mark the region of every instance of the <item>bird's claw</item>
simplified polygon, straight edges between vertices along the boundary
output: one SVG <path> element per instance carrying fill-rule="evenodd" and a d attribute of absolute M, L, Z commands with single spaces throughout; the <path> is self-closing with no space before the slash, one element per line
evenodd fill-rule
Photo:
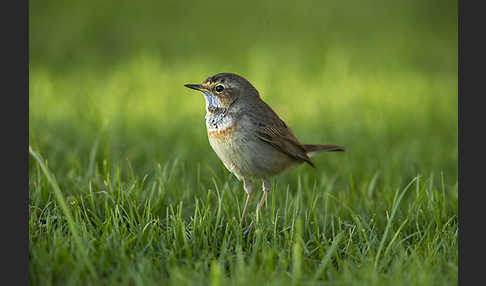
<path fill-rule="evenodd" d="M 251 230 L 253 226 L 253 222 L 251 222 L 247 229 L 243 232 L 243 236 L 246 238 Z"/>

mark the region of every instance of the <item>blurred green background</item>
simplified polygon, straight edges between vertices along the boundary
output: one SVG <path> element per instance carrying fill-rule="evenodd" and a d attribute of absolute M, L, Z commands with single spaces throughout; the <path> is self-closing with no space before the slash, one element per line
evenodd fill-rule
<path fill-rule="evenodd" d="M 204 101 L 202 97 L 183 87 L 184 83 L 200 82 L 208 76 L 220 72 L 234 72 L 242 75 L 255 85 L 263 97 L 288 123 L 303 142 L 341 144 L 348 148 L 347 160 L 358 160 L 357 168 L 379 168 L 389 160 L 402 160 L 402 167 L 413 173 L 428 170 L 455 172 L 457 155 L 457 21 L 455 1 L 379 1 L 304 1 L 294 2 L 246 1 L 242 3 L 229 3 L 225 1 L 142 1 L 135 3 L 127 1 L 31 1 L 30 6 L 30 145 L 36 145 L 51 158 L 61 156 L 64 167 L 83 163 L 96 138 L 106 141 L 99 158 L 129 160 L 141 165 L 152 160 L 160 162 L 179 156 L 216 166 L 217 160 L 209 148 L 204 128 Z M 339 165 L 353 165 L 339 156 Z M 332 161 L 337 156 L 325 156 Z"/>
<path fill-rule="evenodd" d="M 118 168 L 121 173 L 120 180 L 128 184 L 133 176 L 140 178 L 153 175 L 156 166 L 178 161 L 186 174 L 178 179 L 185 184 L 184 191 L 172 193 L 166 198 L 165 206 L 184 202 L 183 213 L 188 220 L 194 209 L 194 198 L 204 198 L 214 178 L 227 178 L 237 191 L 241 186 L 226 170 L 209 146 L 204 124 L 204 99 L 200 94 L 183 87 L 184 83 L 197 83 L 218 72 L 238 73 L 248 79 L 303 143 L 339 144 L 346 147 L 346 154 L 329 153 L 313 158 L 317 169 L 302 166 L 276 178 L 281 186 L 288 184 L 293 193 L 302 176 L 319 181 L 322 176 L 333 177 L 342 199 L 352 208 L 365 214 L 387 209 L 385 205 L 374 208 L 353 197 L 353 188 L 365 188 L 376 174 L 383 189 L 403 188 L 417 173 L 443 186 L 447 191 L 447 210 L 440 216 L 444 221 L 457 214 L 457 83 L 458 61 L 457 2 L 448 0 L 436 1 L 356 1 L 174 1 L 87 1 L 34 0 L 29 2 L 29 83 L 29 145 L 44 157 L 66 195 L 83 195 L 92 182 L 95 189 L 103 189 L 107 174 Z M 30 163 L 30 206 L 47 207 L 50 196 L 40 189 L 36 164 Z M 394 194 L 377 193 L 373 200 L 391 202 Z M 35 269 L 42 269 L 46 256 L 39 255 L 32 263 Z M 31 243 L 31 254 L 40 251 L 42 243 L 34 239 Z M 196 180 L 204 187 L 199 189 L 190 184 Z"/>

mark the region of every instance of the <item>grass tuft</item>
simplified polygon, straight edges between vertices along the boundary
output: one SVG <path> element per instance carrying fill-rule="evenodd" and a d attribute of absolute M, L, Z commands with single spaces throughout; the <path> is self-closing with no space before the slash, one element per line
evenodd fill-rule
<path fill-rule="evenodd" d="M 192 1 L 66 1 L 51 0 L 47 6 L 42 0 L 29 2 L 29 280 L 32 285 L 318 285 L 457 285 L 458 268 L 457 73 L 457 3 L 453 1 L 317 1 L 281 2 L 276 6 L 267 1 Z M 255 211 L 262 194 L 260 181 L 256 181 L 246 223 L 255 222 L 254 231 L 244 238 L 239 222 L 246 196 L 241 183 L 227 171 L 210 147 L 204 127 L 204 98 L 182 85 L 198 82 L 218 72 L 233 72 L 243 75 L 258 89 L 262 98 L 275 110 L 303 143 L 344 145 L 346 152 L 328 152 L 312 158 L 315 168 L 303 165 L 271 179 L 271 191 L 256 223 Z"/>

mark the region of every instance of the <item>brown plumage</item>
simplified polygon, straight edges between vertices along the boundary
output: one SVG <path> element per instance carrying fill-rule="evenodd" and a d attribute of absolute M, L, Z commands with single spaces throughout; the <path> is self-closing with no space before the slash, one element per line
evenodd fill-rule
<path fill-rule="evenodd" d="M 315 166 L 310 159 L 309 153 L 313 153 L 312 156 L 313 156 L 320 151 L 344 151 L 344 147 L 333 145 L 307 144 L 301 144 L 292 131 L 270 106 L 266 103 L 258 96 L 258 97 L 252 99 L 257 103 L 252 107 L 251 116 L 257 123 L 258 128 L 255 131 L 255 135 L 261 140 L 269 144 L 280 151 L 296 160 L 308 163 L 310 166 L 315 167 Z"/>
<path fill-rule="evenodd" d="M 270 184 L 268 178 L 305 162 L 314 167 L 310 158 L 318 153 L 328 151 L 344 151 L 343 147 L 335 145 L 305 144 L 300 143 L 291 130 L 268 105 L 261 99 L 257 90 L 244 78 L 235 74 L 223 73 L 208 78 L 201 84 L 188 84 L 184 86 L 203 92 L 206 100 L 206 124 L 209 142 L 216 153 L 228 170 L 244 183 L 244 188 L 248 195 L 242 215 L 242 224 L 243 224 L 249 201 L 253 188 L 252 179 L 263 179 L 263 196 L 257 209 L 256 215 L 257 219 L 260 210 L 270 189 Z"/>

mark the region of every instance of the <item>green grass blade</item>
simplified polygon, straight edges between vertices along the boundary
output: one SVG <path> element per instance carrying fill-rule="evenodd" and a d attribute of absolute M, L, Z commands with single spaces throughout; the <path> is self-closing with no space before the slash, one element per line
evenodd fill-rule
<path fill-rule="evenodd" d="M 56 198 L 60 206 L 62 211 L 66 217 L 68 225 L 78 249 L 78 251 L 90 273 L 95 277 L 97 276 L 96 272 L 88 257 L 88 254 L 82 243 L 79 235 L 74 221 L 70 211 L 65 200 L 61 190 L 57 183 L 56 179 L 50 172 L 40 155 L 33 151 L 29 145 L 29 152 L 34 158 L 38 163 L 53 189 Z"/>
<path fill-rule="evenodd" d="M 407 185 L 394 203 L 393 207 L 392 212 L 385 228 L 385 230 L 379 245 L 376 257 L 375 256 L 374 268 L 376 269 L 378 264 L 382 249 L 383 249 L 385 241 L 392 224 L 393 219 L 400 203 L 406 192 L 413 183 L 417 180 L 418 176 L 417 176 Z"/>
<path fill-rule="evenodd" d="M 341 231 L 334 239 L 329 249 L 319 265 L 317 270 L 314 275 L 311 282 L 313 283 L 319 279 L 324 271 L 332 256 L 335 254 L 337 247 L 343 236 L 342 232 Z"/>

